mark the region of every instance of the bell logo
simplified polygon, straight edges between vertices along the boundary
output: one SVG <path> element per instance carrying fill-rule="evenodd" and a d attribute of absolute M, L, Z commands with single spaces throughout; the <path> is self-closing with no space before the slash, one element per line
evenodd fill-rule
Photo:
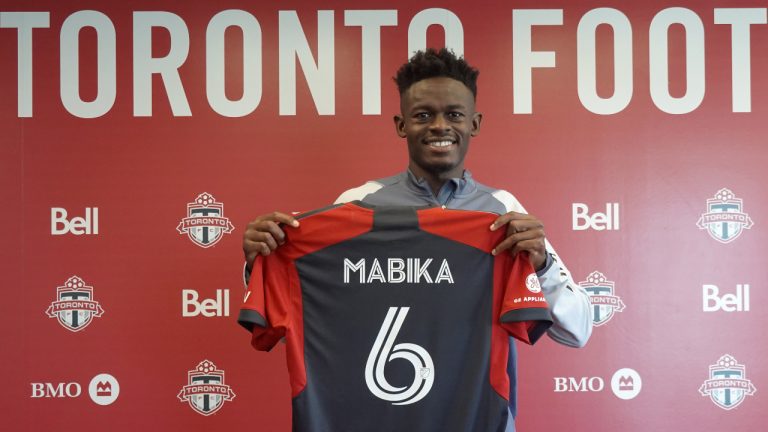
<path fill-rule="evenodd" d="M 620 226 L 619 207 L 619 203 L 607 203 L 605 213 L 597 212 L 591 215 L 589 213 L 589 207 L 583 203 L 572 203 L 572 229 L 578 231 L 592 229 L 597 231 L 608 230 L 619 230 Z"/>
<path fill-rule="evenodd" d="M 72 234 L 77 236 L 82 235 L 99 235 L 99 216 L 97 207 L 86 207 L 84 217 L 74 217 L 68 220 L 68 214 L 67 209 L 55 207 L 51 209 L 51 235 L 59 235 Z"/>
<path fill-rule="evenodd" d="M 205 317 L 224 316 L 230 316 L 230 298 L 228 289 L 217 289 L 215 299 L 206 299 L 198 302 L 199 294 L 196 290 L 184 289 L 182 292 L 182 317 L 195 317 L 201 315 Z"/>
<path fill-rule="evenodd" d="M 722 311 L 729 312 L 748 312 L 750 309 L 750 288 L 749 284 L 736 284 L 736 294 L 727 294 L 719 295 L 719 288 L 715 285 L 704 284 L 702 288 L 703 294 L 703 312 L 710 312 Z"/>

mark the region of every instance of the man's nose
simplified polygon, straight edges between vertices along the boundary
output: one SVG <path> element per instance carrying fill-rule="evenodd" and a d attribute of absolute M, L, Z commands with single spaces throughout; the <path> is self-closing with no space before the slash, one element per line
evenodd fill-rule
<path fill-rule="evenodd" d="M 449 130 L 449 123 L 444 115 L 436 115 L 430 125 L 430 129 L 436 132 L 438 131 L 443 132 Z"/>

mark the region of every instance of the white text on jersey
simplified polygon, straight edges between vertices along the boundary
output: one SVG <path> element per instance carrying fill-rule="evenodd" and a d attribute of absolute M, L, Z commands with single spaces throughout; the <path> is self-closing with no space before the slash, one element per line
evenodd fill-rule
<path fill-rule="evenodd" d="M 344 258 L 344 284 L 350 283 L 350 273 L 357 273 L 359 284 L 378 282 L 383 283 L 438 283 L 445 282 L 453 285 L 454 281 L 447 259 L 443 259 L 439 269 L 435 273 L 432 258 L 428 258 L 424 261 L 420 258 L 389 258 L 384 261 L 386 267 L 382 267 L 379 259 L 374 258 L 369 266 L 364 257 L 353 263 L 350 259 Z"/>

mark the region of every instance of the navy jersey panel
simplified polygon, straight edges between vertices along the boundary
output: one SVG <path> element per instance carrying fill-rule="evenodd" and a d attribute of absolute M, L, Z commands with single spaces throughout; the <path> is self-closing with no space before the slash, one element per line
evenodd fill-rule
<path fill-rule="evenodd" d="M 491 387 L 489 375 L 493 292 L 493 256 L 467 245 L 418 230 L 415 211 L 408 209 L 405 214 L 376 215 L 373 231 L 296 259 L 296 266 L 301 285 L 304 325 L 304 349 L 307 378 L 306 388 L 293 401 L 294 431 L 490 431 L 505 430 L 508 402 Z M 407 214 L 413 215 L 409 224 Z"/>

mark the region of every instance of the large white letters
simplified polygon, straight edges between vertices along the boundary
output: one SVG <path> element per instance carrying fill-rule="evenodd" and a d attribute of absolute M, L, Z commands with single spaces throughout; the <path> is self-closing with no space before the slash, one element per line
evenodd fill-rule
<path fill-rule="evenodd" d="M 731 24 L 731 36 L 732 58 L 731 62 L 732 72 L 732 112 L 751 112 L 751 81 L 750 24 L 768 24 L 766 8 L 741 8 L 725 9 L 715 8 L 714 13 L 714 24 Z"/>
<path fill-rule="evenodd" d="M 134 116 L 152 116 L 152 74 L 160 74 L 166 90 L 173 114 L 177 116 L 191 116 L 191 112 L 181 80 L 178 69 L 186 60 L 189 50 L 189 35 L 187 27 L 182 18 L 169 12 L 134 12 L 133 34 L 134 50 L 133 66 L 134 88 Z M 170 33 L 170 49 L 166 57 L 158 58 L 152 57 L 152 27 L 163 27 Z"/>
<path fill-rule="evenodd" d="M 254 16 L 244 11 L 238 10 L 226 10 L 215 15 L 209 23 L 206 33 L 206 93 L 208 102 L 212 109 L 221 115 L 228 117 L 241 117 L 249 114 L 255 110 L 260 102 L 262 94 L 262 38 L 261 27 Z M 237 27 L 242 31 L 243 39 L 243 94 L 239 100 L 230 100 L 225 93 L 226 76 L 225 71 L 225 32 L 230 27 Z"/>
<path fill-rule="evenodd" d="M 361 26 L 361 35 L 362 95 L 362 114 L 367 115 L 381 115 L 381 26 L 397 26 L 397 10 L 346 10 L 345 15 L 345 26 Z"/>
<path fill-rule="evenodd" d="M 32 117 L 33 111 L 32 87 L 33 79 L 32 68 L 33 60 L 32 29 L 37 28 L 50 28 L 50 12 L 0 12 L 0 28 L 16 28 L 17 30 L 18 64 L 17 68 L 18 90 L 17 114 L 19 118 Z"/>
<path fill-rule="evenodd" d="M 60 36 L 60 94 L 62 102 L 67 111 L 78 117 L 85 118 L 93 118 L 102 116 L 110 110 L 115 102 L 116 94 L 116 35 L 114 26 L 109 18 L 101 12 L 93 11 L 79 11 L 69 16 L 62 25 Z M 80 95 L 79 66 L 79 33 L 85 27 L 92 27 L 96 30 L 97 53 L 97 91 L 96 98 L 90 102 L 83 101 Z"/>
<path fill-rule="evenodd" d="M 334 12 L 329 10 L 319 10 L 317 14 L 317 60 L 316 64 L 296 11 L 279 11 L 279 83 L 280 93 L 279 110 L 281 115 L 296 115 L 296 87 L 297 83 L 296 58 L 299 61 L 319 115 L 335 115 L 334 51 Z"/>
<path fill-rule="evenodd" d="M 605 115 L 618 113 L 628 105 L 632 97 L 633 87 L 632 44 L 632 32 L 630 23 L 627 17 L 616 9 L 600 8 L 587 12 L 579 23 L 577 33 L 577 70 L 578 96 L 585 108 L 592 112 Z M 614 94 L 608 98 L 602 98 L 597 94 L 596 49 L 596 31 L 598 26 L 603 24 L 610 26 L 613 32 L 613 48 L 614 66 L 613 70 L 614 84 Z"/>
<path fill-rule="evenodd" d="M 658 108 L 665 112 L 672 114 L 684 114 L 692 111 L 698 107 L 703 100 L 705 91 L 704 30 L 701 20 L 695 13 L 688 9 L 675 7 L 666 9 L 658 13 L 651 22 L 649 33 L 649 68 L 651 97 Z M 669 94 L 668 33 L 670 26 L 680 24 L 685 28 L 686 40 L 685 52 L 686 78 L 686 93 L 680 97 L 675 97 Z"/>
<path fill-rule="evenodd" d="M 513 10 L 512 17 L 513 51 L 513 106 L 515 114 L 532 114 L 532 68 L 550 68 L 555 67 L 555 53 L 551 51 L 532 51 L 532 26 L 537 25 L 562 25 L 564 12 L 560 9 L 554 10 L 532 9 L 530 10 Z"/>

